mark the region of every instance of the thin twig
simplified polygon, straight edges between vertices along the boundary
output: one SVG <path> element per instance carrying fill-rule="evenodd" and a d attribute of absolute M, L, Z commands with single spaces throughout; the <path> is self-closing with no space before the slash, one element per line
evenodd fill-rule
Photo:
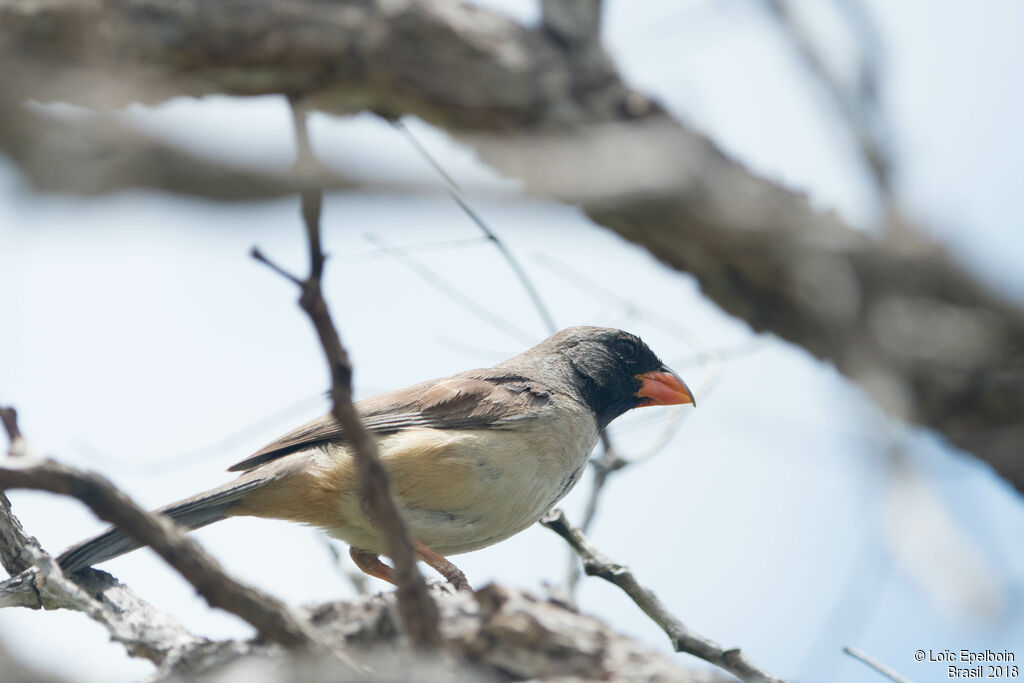
<path fill-rule="evenodd" d="M 878 46 L 869 44 L 862 47 L 862 54 L 857 81 L 852 88 L 845 85 L 830 71 L 809 34 L 799 25 L 788 0 L 764 0 L 767 7 L 810 74 L 820 84 L 833 100 L 841 117 L 853 138 L 865 167 L 883 205 L 887 205 L 891 199 L 893 162 L 890 146 L 884 138 L 877 102 L 877 64 L 872 60 L 878 51 Z"/>
<path fill-rule="evenodd" d="M 514 256 L 503 241 L 493 232 L 481 218 L 458 193 L 452 191 L 451 195 L 456 202 L 495 246 L 505 259 L 527 293 L 543 321 L 549 335 L 557 332 L 558 328 L 537 289 L 521 264 Z"/>
<path fill-rule="evenodd" d="M 75 451 L 90 462 L 103 466 L 96 468 L 109 471 L 114 469 L 146 477 L 156 477 L 201 463 L 207 463 L 216 458 L 222 457 L 240 445 L 247 445 L 256 437 L 263 436 L 277 426 L 290 424 L 316 407 L 322 408 L 327 398 L 323 392 L 300 400 L 255 420 L 235 431 L 205 445 L 184 452 L 140 462 L 131 456 L 125 457 L 102 450 L 87 442 L 78 443 Z"/>
<path fill-rule="evenodd" d="M 621 456 L 614 446 L 610 437 L 606 432 L 602 432 L 601 438 L 602 448 L 602 455 L 598 458 L 592 459 L 591 464 L 594 471 L 594 476 L 592 482 L 592 491 L 585 508 L 581 529 L 585 533 L 589 531 L 595 517 L 601 491 L 608 477 L 613 473 L 631 464 L 631 460 Z M 575 584 L 571 582 L 570 589 Z"/>
<path fill-rule="evenodd" d="M 479 247 L 487 243 L 487 239 L 483 237 L 472 237 L 447 240 L 437 240 L 406 244 L 401 245 L 400 249 L 405 252 L 410 253 L 437 251 L 451 251 L 457 249 L 467 249 Z M 340 255 L 346 262 L 370 260 L 389 257 L 391 247 L 381 246 L 371 249 L 349 252 Z"/>
<path fill-rule="evenodd" d="M 479 320 L 527 344 L 532 344 L 537 341 L 534 336 L 511 323 L 503 316 L 495 314 L 488 308 L 478 303 L 454 285 L 449 282 L 424 263 L 403 250 L 400 246 L 392 245 L 377 235 L 364 235 L 365 239 L 386 252 L 411 270 L 455 303 Z"/>
<path fill-rule="evenodd" d="M 449 193 L 452 198 L 486 237 L 500 252 L 526 292 L 542 320 L 549 334 L 554 334 L 558 329 L 554 319 L 535 286 L 522 265 L 505 244 L 464 198 L 461 188 L 451 176 L 418 140 L 404 123 L 399 120 L 394 125 L 401 131 L 420 154 L 436 171 L 448 185 Z"/>
<path fill-rule="evenodd" d="M 782 683 L 782 679 L 772 676 L 755 665 L 737 648 L 726 648 L 692 631 L 670 613 L 666 607 L 654 593 L 641 585 L 629 569 L 613 562 L 601 554 L 578 529 L 569 524 L 561 510 L 554 509 L 541 519 L 541 523 L 561 536 L 578 554 L 588 575 L 597 576 L 619 587 L 668 635 L 675 650 L 693 655 L 719 667 L 747 682 L 768 683 Z"/>
<path fill-rule="evenodd" d="M 359 491 L 363 506 L 371 522 L 381 534 L 387 554 L 393 562 L 397 584 L 398 609 L 408 635 L 413 644 L 423 649 L 440 646 L 439 613 L 416 566 L 412 543 L 391 494 L 389 481 L 379 458 L 376 441 L 361 423 L 352 401 L 352 366 L 333 321 L 322 292 L 321 281 L 325 259 L 321 246 L 320 223 L 322 192 L 304 191 L 301 198 L 301 209 L 307 237 L 310 273 L 306 279 L 299 279 L 273 264 L 255 248 L 252 255 L 299 286 L 301 290 L 300 305 L 309 317 L 316 331 L 328 362 L 331 380 L 332 414 L 344 431 L 353 452 L 359 479 Z M 298 166 L 315 163 L 306 125 L 306 115 L 293 101 L 292 111 L 298 146 Z"/>
<path fill-rule="evenodd" d="M 600 457 L 591 459 L 590 463 L 593 474 L 590 493 L 586 502 L 581 525 L 582 532 L 587 533 L 592 525 L 596 515 L 602 492 L 609 476 L 613 473 L 629 465 L 631 461 L 620 456 L 607 433 L 601 432 L 602 452 Z M 564 599 L 570 602 L 574 602 L 577 588 L 582 577 L 582 567 L 577 554 L 570 548 L 568 569 L 564 589 L 560 595 Z"/>
<path fill-rule="evenodd" d="M 653 309 L 642 306 L 597 281 L 550 254 L 538 253 L 533 256 L 540 265 L 589 296 L 599 298 L 603 303 L 616 302 L 619 307 L 677 337 L 697 350 L 703 360 L 709 367 L 709 375 L 716 380 L 720 370 L 720 364 L 717 352 L 707 343 L 705 339 L 677 321 Z M 705 389 L 699 392 L 702 396 L 713 387 L 713 381 Z"/>
<path fill-rule="evenodd" d="M 881 675 L 886 677 L 897 683 L 912 683 L 909 679 L 905 678 L 883 663 L 875 658 L 860 650 L 851 646 L 846 646 L 842 649 L 845 653 L 867 665 Z"/>

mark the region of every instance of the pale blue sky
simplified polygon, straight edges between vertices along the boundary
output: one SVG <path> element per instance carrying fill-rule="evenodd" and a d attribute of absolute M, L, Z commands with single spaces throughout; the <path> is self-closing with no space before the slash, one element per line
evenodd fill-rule
<path fill-rule="evenodd" d="M 898 433 L 917 478 L 895 490 L 885 456 L 892 431 L 861 391 L 801 350 L 769 340 L 764 349 L 725 363 L 721 379 L 658 457 L 618 476 L 610 485 L 592 537 L 607 554 L 632 566 L 690 627 L 722 642 L 741 646 L 766 668 L 793 681 L 861 681 L 873 675 L 839 652 L 843 644 L 863 648 L 914 680 L 935 680 L 944 672 L 912 661 L 915 648 L 1017 648 L 1024 640 L 1024 513 L 1019 496 L 976 461 L 953 452 L 928 433 Z M 222 469 L 301 419 L 318 415 L 327 379 L 318 348 L 289 285 L 246 256 L 254 243 L 282 264 L 305 267 L 295 200 L 232 206 L 132 193 L 97 201 L 33 195 L 6 166 L 0 168 L 0 307 L 10 333 L 0 336 L 0 402 L 19 406 L 24 430 L 38 448 L 103 472 L 152 507 L 227 480 Z M 1018 72 L 1024 56 L 1018 37 L 1024 5 L 1011 1 L 870 3 L 882 27 L 888 70 L 883 93 L 897 145 L 899 195 L 917 218 L 987 281 L 1022 300 L 1024 146 L 1018 127 L 1024 116 Z M 755 170 L 808 193 L 814 202 L 866 227 L 872 220 L 871 194 L 841 127 L 756 2 L 608 2 L 606 40 L 628 76 Z M 485 324 L 442 296 L 397 260 L 372 254 L 367 233 L 401 245 L 476 237 L 475 227 L 440 193 L 426 197 L 335 195 L 325 205 L 325 240 L 333 253 L 326 290 L 351 351 L 362 395 L 502 359 L 523 349 L 527 342 Z M 640 250 L 589 223 L 570 207 L 490 196 L 473 203 L 525 263 L 562 325 L 597 322 L 636 330 L 669 362 L 694 353 L 685 339 L 616 303 L 570 286 L 541 254 L 607 282 L 605 271 L 630 274 L 618 287 L 622 298 L 671 318 L 716 348 L 746 343 L 751 332 L 704 301 L 691 278 L 666 270 Z M 242 519 L 202 530 L 198 537 L 230 570 L 293 603 L 318 602 L 350 595 L 314 532 L 284 524 Z M 206 98 L 129 111 L 136 124 L 209 153 L 284 167 L 291 162 L 292 138 L 283 100 Z M 128 680 L 146 675 L 148 664 L 130 661 L 83 615 L 2 610 L 0 636 L 37 662 L 86 681 Z M 325 161 L 375 177 L 438 181 L 396 131 L 368 115 L 342 121 L 316 117 L 313 140 Z M 545 330 L 502 260 L 487 243 L 417 252 L 417 258 L 538 340 Z M 564 574 L 563 543 L 547 530 L 532 529 L 498 546 L 457 558 L 476 586 L 493 579 L 539 589 Z M 230 616 L 209 611 L 187 586 L 149 553 L 136 553 L 106 565 L 123 580 L 206 636 L 244 635 L 249 629 Z M 12 498 L 28 529 L 54 552 L 101 527 L 77 503 L 21 492 Z M 654 647 L 667 650 L 664 636 L 613 588 L 589 579 L 580 604 Z M 512 190 L 436 131 L 413 121 L 412 128 L 460 181 L 477 188 Z M 626 449 L 641 449 L 660 425 L 653 409 L 616 423 Z M 811 24 L 841 56 L 847 43 L 818 5 Z M 703 384 L 707 367 L 676 367 L 692 386 Z M 566 500 L 570 514 L 579 516 L 587 481 Z M 491 3 L 530 17 L 533 2 Z M 304 582 L 289 580 L 301 564 Z M 160 461 L 207 447 L 182 460 Z"/>

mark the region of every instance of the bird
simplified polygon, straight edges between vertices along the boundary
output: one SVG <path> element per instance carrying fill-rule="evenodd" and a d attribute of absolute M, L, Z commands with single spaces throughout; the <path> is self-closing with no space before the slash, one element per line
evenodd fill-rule
<path fill-rule="evenodd" d="M 696 403 L 690 388 L 636 335 L 614 328 L 578 326 L 559 331 L 528 350 L 490 368 L 471 370 L 367 398 L 354 405 L 363 425 L 376 437 L 380 458 L 418 557 L 458 588 L 468 588 L 466 577 L 446 556 L 473 551 L 500 542 L 534 524 L 577 484 L 602 431 L 615 419 L 635 407 Z M 231 482 L 157 510 L 189 531 L 238 515 L 287 520 L 319 528 L 350 546 L 350 555 L 358 568 L 370 575 L 396 584 L 392 568 L 380 560 L 385 544 L 363 510 L 351 446 L 342 427 L 329 413 L 289 432 L 228 469 L 241 474 Z M 141 544 L 114 527 L 65 551 L 57 560 L 65 573 L 80 570 L 139 548 Z"/>

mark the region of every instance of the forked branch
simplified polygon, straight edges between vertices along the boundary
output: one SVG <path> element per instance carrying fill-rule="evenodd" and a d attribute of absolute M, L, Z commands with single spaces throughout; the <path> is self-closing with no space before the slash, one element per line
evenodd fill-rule
<path fill-rule="evenodd" d="M 676 651 L 688 653 L 717 666 L 747 682 L 766 683 L 783 683 L 782 679 L 772 676 L 755 665 L 737 648 L 726 648 L 692 631 L 674 616 L 654 593 L 642 585 L 628 568 L 613 562 L 602 554 L 584 537 L 582 533 L 568 522 L 561 510 L 555 509 L 542 518 L 541 523 L 564 538 L 581 558 L 586 575 L 599 577 L 619 587 L 668 635 Z"/>

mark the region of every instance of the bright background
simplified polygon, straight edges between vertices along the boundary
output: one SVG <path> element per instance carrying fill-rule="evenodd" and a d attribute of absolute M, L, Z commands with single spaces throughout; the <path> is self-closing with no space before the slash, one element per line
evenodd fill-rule
<path fill-rule="evenodd" d="M 794 681 L 861 681 L 875 675 L 840 651 L 845 644 L 864 649 L 915 681 L 944 679 L 944 666 L 913 662 L 915 649 L 1011 649 L 1024 658 L 1024 510 L 1020 497 L 985 465 L 948 447 L 936 436 L 891 425 L 856 387 L 800 349 L 753 333 L 703 299 L 696 284 L 564 206 L 519 198 L 514 184 L 497 178 L 442 134 L 411 120 L 412 131 L 470 192 L 472 204 L 523 262 L 560 324 L 618 325 L 639 334 L 697 390 L 699 403 L 659 455 L 613 477 L 591 537 L 607 555 L 632 567 L 690 627 L 724 644 L 741 646 L 763 668 Z M 0 168 L 0 403 L 16 405 L 31 445 L 72 464 L 100 470 L 143 503 L 154 507 L 227 480 L 222 470 L 283 431 L 325 410 L 326 369 L 310 326 L 296 306 L 294 288 L 246 255 L 253 245 L 300 273 L 306 268 L 296 200 L 230 206 L 134 192 L 97 200 L 35 195 L 8 165 Z M 1019 302 L 1024 295 L 1024 210 L 1020 190 L 1024 176 L 1024 104 L 1019 83 L 1024 5 L 1014 0 L 967 2 L 868 2 L 882 30 L 886 71 L 882 93 L 899 163 L 896 189 L 900 204 L 981 278 Z M 338 194 L 326 200 L 327 296 L 353 357 L 361 396 L 501 360 L 547 334 L 504 260 L 443 191 L 412 196 Z M 630 3 L 607 1 L 605 40 L 626 75 L 755 171 L 809 194 L 816 205 L 869 230 L 878 216 L 874 197 L 828 98 L 814 85 L 758 1 L 745 0 Z M 280 522 L 235 520 L 197 532 L 200 540 L 230 571 L 294 604 L 343 599 L 354 594 L 316 532 Z M 294 154 L 287 107 L 281 98 L 238 100 L 214 97 L 127 110 L 131 123 L 205 153 L 284 169 Z M 129 658 L 85 615 L 0 610 L 0 638 L 31 662 L 79 681 L 123 681 L 145 677 L 152 666 Z M 369 177 L 442 185 L 398 130 L 368 115 L 340 120 L 316 116 L 311 127 L 315 146 L 324 162 Z M 566 549 L 550 531 L 535 527 L 500 545 L 456 559 L 476 586 L 495 580 L 540 591 L 565 577 Z M 203 636 L 240 637 L 252 631 L 233 616 L 210 610 L 178 576 L 147 550 L 110 562 L 104 567 Z M 47 495 L 17 492 L 10 497 L 29 532 L 54 552 L 103 528 L 80 504 Z M 666 637 L 614 588 L 592 578 L 582 583 L 580 605 L 651 646 L 668 652 Z M 841 66 L 851 40 L 825 2 L 806 2 L 802 16 Z M 660 431 L 665 414 L 651 408 L 623 418 L 611 429 L 621 449 L 639 453 Z M 420 275 L 423 266 L 515 329 L 501 329 L 475 316 Z M 691 334 L 721 354 L 720 378 L 692 346 Z M 486 2 L 533 22 L 533 1 Z M 586 479 L 564 503 L 577 520 L 589 488 Z M 380 241 L 410 247 L 400 255 L 380 252 Z"/>

